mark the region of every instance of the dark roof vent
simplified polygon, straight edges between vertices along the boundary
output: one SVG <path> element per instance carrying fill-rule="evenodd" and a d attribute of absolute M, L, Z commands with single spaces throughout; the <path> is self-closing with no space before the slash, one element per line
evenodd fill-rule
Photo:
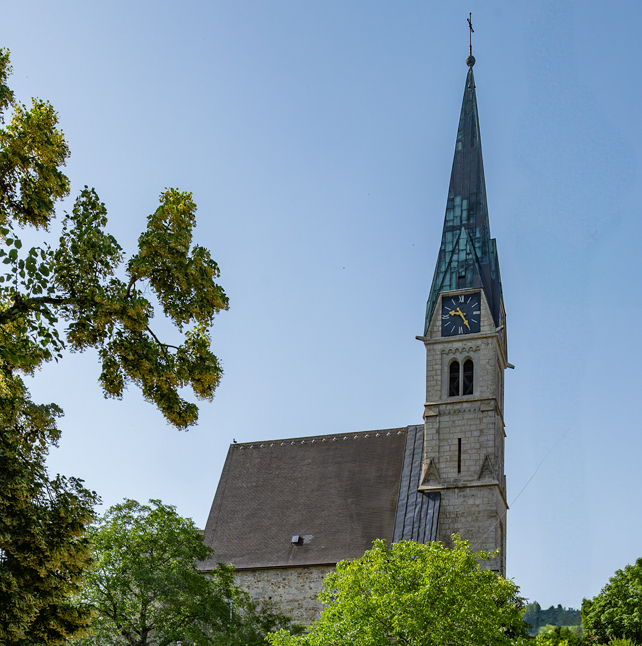
<path fill-rule="evenodd" d="M 293 535 L 291 541 L 292 545 L 302 545 L 303 543 L 303 537 L 299 535 Z"/>

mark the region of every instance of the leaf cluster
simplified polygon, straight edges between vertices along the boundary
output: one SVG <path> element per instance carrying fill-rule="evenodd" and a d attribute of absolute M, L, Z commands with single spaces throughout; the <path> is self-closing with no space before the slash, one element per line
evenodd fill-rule
<path fill-rule="evenodd" d="M 0 398 L 0 643 L 7 646 L 46 645 L 59 643 L 86 627 L 91 619 L 90 608 L 71 602 L 71 596 L 78 593 L 81 574 L 91 561 L 90 544 L 85 534 L 85 528 L 93 519 L 93 507 L 97 500 L 96 495 L 85 488 L 80 480 L 58 476 L 52 480 L 48 477 L 45 462 L 49 446 L 56 443 L 59 435 L 55 420 L 62 412 L 56 405 L 36 405 L 15 387 L 13 396 Z"/>
<path fill-rule="evenodd" d="M 282 632 L 267 636 L 272 646 L 322 646 L 339 644 L 366 646 L 380 646 L 392 644 L 406 644 L 410 646 L 478 646 L 482 645 L 509 646 L 514 638 L 525 635 L 525 626 L 521 618 L 523 602 L 514 583 L 480 567 L 479 561 L 494 556 L 484 552 L 472 553 L 468 543 L 455 536 L 453 549 L 449 549 L 436 542 L 425 545 L 404 540 L 389 547 L 380 539 L 362 558 L 339 563 L 335 571 L 326 577 L 319 598 L 326 605 L 319 619 L 304 636 L 292 636 Z"/>
<path fill-rule="evenodd" d="M 228 306 L 227 296 L 216 282 L 220 271 L 206 250 L 192 242 L 196 206 L 190 193 L 169 189 L 160 194 L 160 206 L 147 218 L 147 225 L 129 261 L 114 237 L 107 232 L 107 210 L 93 189 L 84 188 L 63 220 L 60 238 L 26 249 L 18 232 L 27 226 L 47 233 L 56 215 L 56 203 L 69 194 L 69 181 L 62 169 L 70 152 L 52 105 L 34 98 L 29 107 L 18 102 L 7 83 L 11 70 L 9 52 L 0 48 L 0 643 L 15 646 L 57 644 L 83 631 L 91 617 L 87 606 L 72 601 L 91 556 L 85 530 L 92 520 L 96 495 L 75 478 L 49 477 L 45 464 L 48 449 L 58 441 L 59 433 L 55 421 L 63 413 L 58 406 L 33 403 L 22 379 L 46 362 L 60 359 L 65 346 L 75 352 L 96 348 L 102 363 L 99 380 L 106 396 L 120 398 L 130 382 L 140 387 L 145 398 L 156 405 L 169 422 L 181 430 L 197 423 L 197 405 L 182 398 L 182 388 L 191 387 L 197 399 L 210 400 L 223 373 L 216 356 L 211 352 L 209 331 L 215 314 Z M 172 345 L 160 339 L 152 328 L 155 302 L 178 329 L 178 342 Z"/>
<path fill-rule="evenodd" d="M 93 609 L 95 616 L 90 635 L 78 643 L 85 645 L 100 643 L 127 646 L 165 646 L 178 642 L 192 646 L 228 646 L 262 644 L 267 632 L 289 626 L 290 620 L 269 608 L 260 608 L 249 600 L 246 594 L 234 585 L 233 567 L 220 564 L 206 575 L 197 570 L 197 562 L 209 557 L 213 551 L 204 544 L 202 535 L 190 519 L 181 518 L 174 508 L 154 499 L 144 506 L 131 499 L 111 507 L 90 531 L 95 551 L 96 567 L 86 574 L 81 600 Z"/>
<path fill-rule="evenodd" d="M 566 626 L 558 626 L 550 624 L 541 628 L 535 639 L 536 646 L 588 646 L 591 642 L 583 633 L 580 626 L 573 628 Z"/>
<path fill-rule="evenodd" d="M 137 251 L 125 263 L 125 254 L 115 238 L 106 231 L 107 211 L 94 190 L 84 187 L 64 221 L 57 247 L 46 245 L 25 250 L 15 228 L 29 226 L 47 229 L 55 216 L 55 202 L 69 193 L 69 182 L 61 170 L 69 153 L 62 131 L 58 129 L 56 113 L 48 103 L 34 100 L 30 109 L 16 102 L 5 81 L 10 70 L 7 50 L 0 50 L 0 112 L 12 108 L 11 122 L 0 130 L 0 259 L 6 270 L 0 277 L 0 390 L 6 388 L 7 375 L 16 372 L 31 373 L 44 362 L 60 358 L 63 347 L 76 351 L 97 348 L 102 364 L 100 382 L 107 397 L 121 398 L 129 382 L 139 386 L 145 398 L 156 405 L 170 423 L 181 429 L 197 423 L 198 407 L 181 396 L 181 389 L 191 387 L 197 399 L 211 400 L 223 374 L 217 358 L 211 351 L 209 331 L 216 313 L 228 308 L 228 298 L 216 281 L 220 270 L 207 249 L 193 243 L 196 206 L 190 193 L 168 188 L 160 195 L 160 205 L 147 219 L 146 229 L 139 238 Z M 179 344 L 164 343 L 152 329 L 154 309 L 150 296 L 158 302 L 163 313 L 183 335 Z"/>
<path fill-rule="evenodd" d="M 598 643 L 605 644 L 617 639 L 628 639 L 638 644 L 642 644 L 642 558 L 638 558 L 634 565 L 628 565 L 617 571 L 598 595 L 592 599 L 584 599 L 582 606 L 582 623 L 587 634 L 595 638 Z"/>

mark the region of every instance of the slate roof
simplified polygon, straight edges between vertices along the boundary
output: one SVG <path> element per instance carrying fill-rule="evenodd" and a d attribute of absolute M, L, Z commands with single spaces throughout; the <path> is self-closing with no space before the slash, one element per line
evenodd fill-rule
<path fill-rule="evenodd" d="M 408 426 L 401 477 L 393 537 L 393 543 L 402 540 L 411 540 L 423 543 L 436 541 L 441 492 L 419 492 L 418 488 L 420 484 L 422 466 L 424 426 Z"/>
<path fill-rule="evenodd" d="M 239 569 L 334 564 L 340 560 L 361 557 L 376 538 L 397 539 L 434 540 L 439 504 L 416 491 L 422 462 L 423 426 L 410 427 L 333 435 L 323 435 L 231 445 L 205 529 L 205 540 L 215 551 L 214 558 L 200 566 L 205 570 L 210 569 L 218 562 L 232 563 Z M 292 536 L 301 536 L 300 545 L 292 544 Z"/>

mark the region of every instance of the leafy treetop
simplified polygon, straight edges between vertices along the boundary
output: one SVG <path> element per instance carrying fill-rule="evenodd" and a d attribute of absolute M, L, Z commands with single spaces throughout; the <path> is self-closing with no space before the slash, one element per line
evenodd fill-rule
<path fill-rule="evenodd" d="M 359 646 L 380 646 L 403 643 L 408 646 L 510 646 L 515 638 L 525 635 L 525 626 L 521 617 L 523 602 L 514 583 L 480 567 L 479 562 L 495 555 L 484 552 L 473 553 L 468 543 L 455 536 L 453 549 L 448 549 L 440 543 L 421 544 L 406 540 L 389 546 L 379 539 L 362 558 L 338 563 L 336 571 L 326 576 L 319 598 L 326 605 L 319 619 L 304 636 L 292 636 L 283 631 L 267 637 L 272 646 L 333 646 L 337 644 Z"/>
<path fill-rule="evenodd" d="M 632 641 L 636 644 L 642 644 L 642 558 L 638 558 L 634 565 L 628 565 L 617 571 L 598 595 L 592 599 L 584 599 L 582 607 L 582 623 L 587 634 L 595 639 L 599 644 L 605 644 L 617 639 L 627 639 Z"/>
<path fill-rule="evenodd" d="M 167 188 L 160 196 L 160 206 L 148 217 L 146 230 L 140 235 L 137 252 L 124 264 L 124 252 L 113 236 L 106 232 L 107 212 L 94 190 L 85 187 L 76 200 L 71 213 L 64 216 L 62 232 L 56 249 L 47 245 L 24 250 L 15 228 L 27 226 L 47 229 L 55 216 L 55 203 L 69 193 L 69 181 L 61 171 L 69 152 L 62 132 L 57 127 L 57 115 L 49 103 L 34 99 L 31 109 L 17 103 L 5 82 L 10 71 L 8 51 L 0 49 L 0 119 L 3 124 L 5 111 L 13 109 L 11 120 L 0 132 L 0 256 L 7 272 L 0 276 L 0 392 L 10 393 L 18 373 L 31 373 L 42 363 L 58 357 L 65 346 L 77 352 L 92 347 L 97 349 L 102 363 L 100 382 L 107 397 L 121 398 L 129 381 L 139 386 L 145 398 L 156 405 L 170 423 L 181 429 L 197 423 L 198 409 L 179 394 L 181 389 L 189 385 L 198 399 L 210 401 L 223 373 L 216 356 L 211 352 L 209 331 L 215 314 L 228 307 L 228 298 L 216 281 L 220 270 L 207 249 L 192 243 L 196 206 L 190 193 Z M 150 325 L 155 312 L 147 293 L 154 295 L 164 313 L 183 334 L 182 344 L 174 345 L 161 341 Z M 60 335 L 59 318 L 66 322 L 65 334 Z"/>
<path fill-rule="evenodd" d="M 128 261 L 114 237 L 106 232 L 106 210 L 93 189 L 82 189 L 70 213 L 63 218 L 60 240 L 25 250 L 16 231 L 27 226 L 47 232 L 55 216 L 55 204 L 69 193 L 69 180 L 61 170 L 70 152 L 51 104 L 34 98 L 30 107 L 17 102 L 7 83 L 11 70 L 8 50 L 0 49 L 0 259 L 5 273 L 0 272 L 0 643 L 4 646 L 53 646 L 80 634 L 90 622 L 89 609 L 72 602 L 92 555 L 85 531 L 93 519 L 97 496 L 76 478 L 50 477 L 45 464 L 49 447 L 57 443 L 60 433 L 56 424 L 63 411 L 55 404 L 35 404 L 22 378 L 49 360 L 60 358 L 63 347 L 78 351 L 96 347 L 103 365 L 99 378 L 106 396 L 120 398 L 129 382 L 139 386 L 145 398 L 156 405 L 170 423 L 181 429 L 197 423 L 197 406 L 181 397 L 181 388 L 190 386 L 198 399 L 210 400 L 223 372 L 210 348 L 209 330 L 215 314 L 229 305 L 226 295 L 216 281 L 220 271 L 207 250 L 192 243 L 196 207 L 190 194 L 169 188 L 161 194 L 159 207 L 148 217 L 146 231 L 139 237 L 138 248 Z M 176 346 L 162 341 L 152 329 L 153 298 L 182 335 Z"/>
<path fill-rule="evenodd" d="M 152 499 L 149 505 L 142 505 L 131 499 L 110 508 L 91 530 L 90 535 L 95 547 L 96 567 L 85 575 L 85 583 L 81 595 L 82 601 L 93 610 L 95 618 L 90 633 L 78 644 L 121 644 L 125 646 L 164 646 L 177 643 L 193 646 L 258 646 L 265 642 L 265 635 L 275 629 L 297 629 L 288 618 L 267 608 L 258 608 L 234 583 L 233 568 L 222 564 L 205 575 L 197 570 L 197 561 L 210 557 L 212 550 L 204 544 L 202 535 L 191 520 L 179 516 L 174 507 Z"/>
<path fill-rule="evenodd" d="M 550 624 L 540 627 L 535 639 L 535 646 L 590 646 L 591 642 L 582 632 L 581 626 L 560 626 Z"/>

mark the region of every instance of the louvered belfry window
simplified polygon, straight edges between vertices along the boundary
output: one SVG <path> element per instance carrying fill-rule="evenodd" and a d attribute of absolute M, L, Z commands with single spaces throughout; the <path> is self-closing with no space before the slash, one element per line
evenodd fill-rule
<path fill-rule="evenodd" d="M 469 359 L 464 362 L 463 369 L 463 386 L 462 395 L 473 395 L 474 369 L 473 360 Z"/>
<path fill-rule="evenodd" d="M 455 360 L 450 364 L 449 371 L 449 396 L 459 396 L 460 392 L 460 366 L 459 361 Z"/>

